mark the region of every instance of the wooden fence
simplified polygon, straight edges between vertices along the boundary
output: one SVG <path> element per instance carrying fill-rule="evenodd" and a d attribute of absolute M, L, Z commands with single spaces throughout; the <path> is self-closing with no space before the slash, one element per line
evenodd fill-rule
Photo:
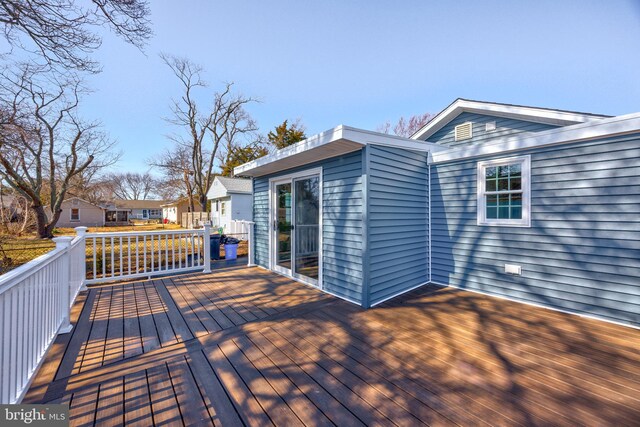
<path fill-rule="evenodd" d="M 180 223 L 182 228 L 195 228 L 201 226 L 202 223 L 210 221 L 209 213 L 205 212 L 191 212 L 189 213 L 182 213 L 181 221 Z"/>

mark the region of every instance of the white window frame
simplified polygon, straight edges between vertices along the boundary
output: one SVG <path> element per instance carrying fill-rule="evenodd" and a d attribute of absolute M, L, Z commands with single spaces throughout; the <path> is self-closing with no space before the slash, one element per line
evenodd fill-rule
<path fill-rule="evenodd" d="M 477 224 L 480 226 L 497 226 L 520 227 L 531 227 L 531 160 L 530 155 L 481 161 L 477 163 Z M 491 167 L 502 166 L 517 163 L 521 164 L 522 210 L 522 219 L 506 219 L 502 218 L 496 219 L 486 219 L 486 185 L 485 172 L 486 168 Z"/>
<path fill-rule="evenodd" d="M 70 222 L 80 222 L 81 220 L 81 216 L 80 209 L 79 207 L 77 208 L 71 208 L 70 211 Z M 73 211 L 74 209 L 78 211 L 78 214 L 77 219 L 74 219 L 73 216 Z"/>

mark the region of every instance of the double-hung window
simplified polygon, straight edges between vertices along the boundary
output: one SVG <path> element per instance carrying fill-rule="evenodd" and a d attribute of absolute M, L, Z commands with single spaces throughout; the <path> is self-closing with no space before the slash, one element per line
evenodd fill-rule
<path fill-rule="evenodd" d="M 477 219 L 478 225 L 492 225 L 530 227 L 530 202 L 531 198 L 530 181 L 530 156 L 515 157 L 478 162 L 477 172 L 478 188 L 477 194 L 478 200 L 478 208 Z"/>
<path fill-rule="evenodd" d="M 80 215 L 79 208 L 71 208 L 70 219 L 72 221 L 80 221 Z"/>

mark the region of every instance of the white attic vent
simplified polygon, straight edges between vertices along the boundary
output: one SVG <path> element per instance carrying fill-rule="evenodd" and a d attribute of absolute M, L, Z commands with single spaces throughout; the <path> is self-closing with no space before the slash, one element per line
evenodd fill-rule
<path fill-rule="evenodd" d="M 76 206 L 80 204 L 79 203 L 78 199 L 73 199 L 72 201 L 72 205 Z"/>
<path fill-rule="evenodd" d="M 485 123 L 485 131 L 489 132 L 492 131 L 496 130 L 496 121 L 490 121 Z"/>
<path fill-rule="evenodd" d="M 472 123 L 470 122 L 466 122 L 455 127 L 455 141 L 459 141 L 468 139 L 472 138 Z"/>

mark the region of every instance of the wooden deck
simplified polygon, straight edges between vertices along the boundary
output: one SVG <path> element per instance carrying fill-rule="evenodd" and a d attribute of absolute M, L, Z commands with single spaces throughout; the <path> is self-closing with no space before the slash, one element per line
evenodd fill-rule
<path fill-rule="evenodd" d="M 92 288 L 83 294 L 74 308 L 74 333 L 58 337 L 24 402 L 69 404 L 73 425 L 287 425 L 570 425 L 640 425 L 640 331 L 448 288 L 425 287 L 366 311 L 306 286 L 256 268 L 231 268 L 208 275 L 192 275 Z"/>

